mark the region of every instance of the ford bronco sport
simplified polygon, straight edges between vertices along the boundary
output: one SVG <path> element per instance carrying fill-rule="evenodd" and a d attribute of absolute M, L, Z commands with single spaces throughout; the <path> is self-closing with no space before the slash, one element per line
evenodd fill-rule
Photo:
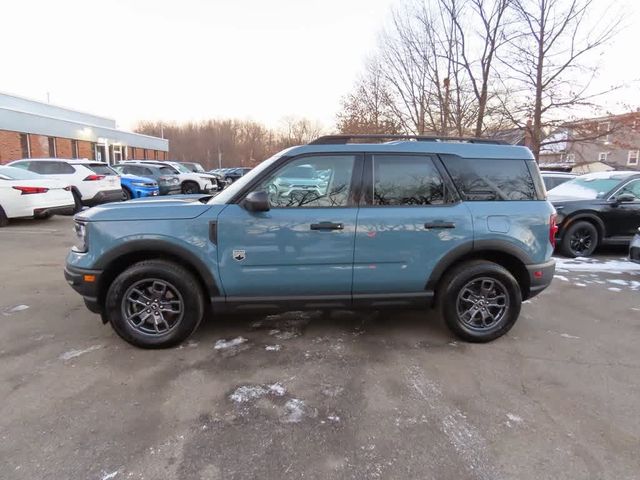
<path fill-rule="evenodd" d="M 88 309 L 101 315 L 124 340 L 141 347 L 166 347 L 183 342 L 197 327 L 207 312 L 238 311 L 268 312 L 303 309 L 418 308 L 438 305 L 449 328 L 462 339 L 482 343 L 504 335 L 518 319 L 522 301 L 539 293 L 549 285 L 554 273 L 555 210 L 547 200 L 536 162 L 527 148 L 478 139 L 452 139 L 417 136 L 360 136 L 338 135 L 321 137 L 306 145 L 289 148 L 266 160 L 217 196 L 195 195 L 172 198 L 142 199 L 94 207 L 75 216 L 77 243 L 68 254 L 64 277 L 83 297 Z M 292 193 L 277 187 L 282 178 L 296 177 L 301 167 L 318 175 L 315 188 Z"/>

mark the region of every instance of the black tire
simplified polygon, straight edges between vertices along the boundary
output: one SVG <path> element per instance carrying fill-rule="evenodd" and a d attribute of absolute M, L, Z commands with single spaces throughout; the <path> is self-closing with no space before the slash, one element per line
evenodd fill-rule
<path fill-rule="evenodd" d="M 0 205 L 0 227 L 5 227 L 9 224 L 9 220 L 3 208 Z"/>
<path fill-rule="evenodd" d="M 105 315 L 117 334 L 130 344 L 144 348 L 165 348 L 177 345 L 190 336 L 196 329 L 203 318 L 204 308 L 203 294 L 197 280 L 189 271 L 174 263 L 161 260 L 149 260 L 137 263 L 118 275 L 108 289 L 105 304 Z M 164 324 L 161 331 L 153 331 L 159 329 L 159 317 L 154 316 L 153 309 L 162 310 L 162 302 L 155 307 L 152 303 L 147 310 L 148 300 L 154 301 L 159 300 L 162 284 L 166 284 L 165 293 L 172 294 L 168 301 L 166 295 L 163 301 L 165 305 L 172 302 L 181 305 L 181 315 L 165 311 L 159 313 Z M 124 316 L 129 314 L 129 320 Z M 144 294 L 139 296 L 137 292 Z"/>
<path fill-rule="evenodd" d="M 195 182 L 189 181 L 185 181 L 187 182 L 182 183 L 182 193 L 185 194 L 196 194 L 200 192 L 200 190 L 199 185 Z"/>
<path fill-rule="evenodd" d="M 131 193 L 127 188 L 123 187 L 122 188 L 122 201 L 127 201 L 131 199 L 132 198 L 132 194 Z"/>
<path fill-rule="evenodd" d="M 72 193 L 74 201 L 74 205 L 73 212 L 74 214 L 80 212 L 82 209 L 82 204 L 81 200 L 80 195 L 77 191 L 73 190 L 72 189 Z"/>
<path fill-rule="evenodd" d="M 500 337 L 510 330 L 518 318 L 521 309 L 522 295 L 519 284 L 510 272 L 501 266 L 492 262 L 481 260 L 474 260 L 458 265 L 445 275 L 437 290 L 438 303 L 447 327 L 459 338 L 466 341 L 478 343 L 488 342 Z M 475 290 L 475 285 L 478 286 L 477 295 L 471 295 Z M 498 300 L 501 295 L 504 299 Z"/>
<path fill-rule="evenodd" d="M 564 233 L 560 246 L 560 252 L 564 255 L 571 258 L 580 257 L 587 257 L 592 255 L 598 246 L 599 242 L 599 234 L 597 229 L 591 222 L 585 221 L 576 221 L 569 226 Z"/>

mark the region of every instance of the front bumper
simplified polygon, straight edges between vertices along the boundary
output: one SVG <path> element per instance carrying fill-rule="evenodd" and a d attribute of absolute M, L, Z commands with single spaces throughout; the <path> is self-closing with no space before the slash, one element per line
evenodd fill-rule
<path fill-rule="evenodd" d="M 179 194 L 182 192 L 181 187 L 178 183 L 177 185 L 165 186 L 167 185 L 161 185 L 159 188 L 160 195 L 168 195 Z"/>
<path fill-rule="evenodd" d="M 101 313 L 102 307 L 99 302 L 99 294 L 100 282 L 102 274 L 102 270 L 95 270 L 83 269 L 66 265 L 64 271 L 64 275 L 67 282 L 73 289 L 81 295 L 88 309 L 94 313 Z"/>
<path fill-rule="evenodd" d="M 539 264 L 527 265 L 526 268 L 529 275 L 530 286 L 527 298 L 531 298 L 539 294 L 551 284 L 555 271 L 555 260 L 551 259 L 545 263 Z"/>
<path fill-rule="evenodd" d="M 83 199 L 82 201 L 83 205 L 90 207 L 105 203 L 114 202 L 118 202 L 122 200 L 122 192 L 121 188 L 116 190 L 108 190 L 98 192 L 93 198 L 89 199 Z"/>
<path fill-rule="evenodd" d="M 629 257 L 631 261 L 636 263 L 640 263 L 640 234 L 636 234 L 633 239 L 630 246 Z"/>
<path fill-rule="evenodd" d="M 159 188 L 132 187 L 133 198 L 142 198 L 154 196 L 158 196 L 160 193 Z"/>

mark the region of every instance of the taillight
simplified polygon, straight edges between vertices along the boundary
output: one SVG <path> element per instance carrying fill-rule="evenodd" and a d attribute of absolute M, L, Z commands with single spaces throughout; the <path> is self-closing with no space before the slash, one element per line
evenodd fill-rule
<path fill-rule="evenodd" d="M 549 239 L 551 244 L 555 249 L 556 243 L 556 236 L 558 231 L 558 227 L 556 223 L 557 215 L 555 213 L 550 216 L 549 231 Z"/>
<path fill-rule="evenodd" d="M 13 186 L 13 190 L 14 189 L 21 191 L 21 195 L 44 193 L 45 193 L 50 189 L 42 187 L 19 186 Z"/>
<path fill-rule="evenodd" d="M 83 181 L 94 181 L 101 180 L 105 178 L 105 175 L 102 175 L 93 174 L 89 175 L 85 178 L 84 177 Z"/>

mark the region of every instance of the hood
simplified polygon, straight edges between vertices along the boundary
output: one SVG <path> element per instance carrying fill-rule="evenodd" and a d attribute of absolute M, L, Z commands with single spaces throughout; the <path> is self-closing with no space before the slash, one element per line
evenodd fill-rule
<path fill-rule="evenodd" d="M 209 179 L 209 180 L 218 178 L 217 176 L 212 174 L 201 172 L 195 172 L 195 174 L 202 178 Z"/>
<path fill-rule="evenodd" d="M 164 220 L 193 219 L 215 206 L 206 203 L 212 195 L 183 195 L 156 197 L 148 197 L 122 202 L 108 203 L 91 208 L 78 214 L 77 218 L 89 221 L 121 221 Z"/>

